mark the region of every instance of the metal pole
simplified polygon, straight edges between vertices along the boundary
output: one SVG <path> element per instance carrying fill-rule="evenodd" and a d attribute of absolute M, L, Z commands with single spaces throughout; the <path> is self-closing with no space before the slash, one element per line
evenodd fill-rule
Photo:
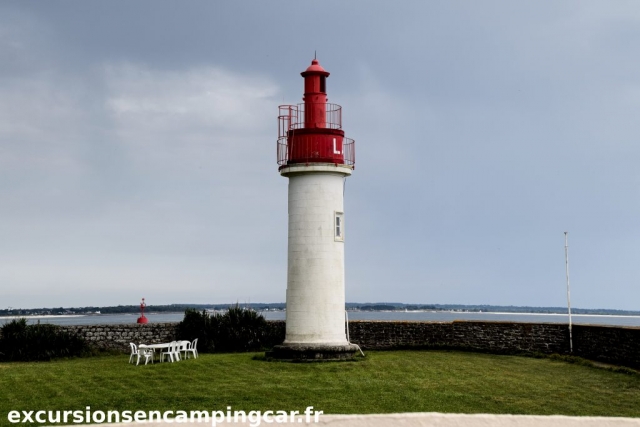
<path fill-rule="evenodd" d="M 569 322 L 569 328 L 570 348 L 570 352 L 573 353 L 572 330 L 571 304 L 570 301 L 570 289 L 569 272 L 568 249 L 568 232 L 564 232 L 565 236 L 565 259 L 566 271 L 567 293 L 568 310 Z"/>
<path fill-rule="evenodd" d="M 346 334 L 347 342 L 350 343 L 349 332 L 349 324 L 348 313 L 346 309 L 345 308 L 345 312 L 346 330 Z"/>

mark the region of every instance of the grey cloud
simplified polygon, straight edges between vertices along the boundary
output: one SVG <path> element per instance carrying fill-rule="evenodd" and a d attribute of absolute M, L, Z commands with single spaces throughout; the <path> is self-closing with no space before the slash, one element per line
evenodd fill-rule
<path fill-rule="evenodd" d="M 302 72 L 317 49 L 321 63 L 330 71 L 329 99 L 343 105 L 345 131 L 356 140 L 357 166 L 346 186 L 347 300 L 534 305 L 561 305 L 564 301 L 563 231 L 570 230 L 573 294 L 577 306 L 637 309 L 639 270 L 634 260 L 639 236 L 638 112 L 640 93 L 638 46 L 640 13 L 635 2 L 562 1 L 551 4 L 521 4 L 495 1 L 469 4 L 412 1 L 399 3 L 350 2 L 208 3 L 187 6 L 174 2 L 47 3 L 28 1 L 1 5 L 0 59 L 0 262 L 0 299 L 11 306 L 96 304 L 93 295 L 114 304 L 130 302 L 132 285 L 158 303 L 189 299 L 216 302 L 243 300 L 283 301 L 286 270 L 286 180 L 278 175 L 275 160 L 277 104 L 301 102 Z"/>

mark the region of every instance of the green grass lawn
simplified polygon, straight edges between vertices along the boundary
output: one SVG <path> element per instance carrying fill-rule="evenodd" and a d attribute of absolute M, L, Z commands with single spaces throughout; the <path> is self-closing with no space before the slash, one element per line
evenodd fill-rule
<path fill-rule="evenodd" d="M 0 363 L 0 425 L 9 425 L 7 415 L 10 410 L 76 410 L 91 406 L 91 410 L 224 410 L 230 405 L 236 410 L 301 410 L 308 406 L 329 413 L 379 413 L 427 411 L 461 413 L 549 414 L 640 417 L 640 375 L 616 372 L 557 360 L 448 351 L 394 351 L 390 352 L 368 352 L 366 358 L 344 363 L 288 363 L 253 360 L 254 354 L 202 354 L 197 360 L 141 366 L 127 365 L 128 356 L 107 356 L 36 363 Z"/>

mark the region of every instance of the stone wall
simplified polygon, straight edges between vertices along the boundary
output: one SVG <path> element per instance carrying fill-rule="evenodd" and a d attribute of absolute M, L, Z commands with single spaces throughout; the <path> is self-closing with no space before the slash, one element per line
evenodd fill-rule
<path fill-rule="evenodd" d="M 519 353 L 570 354 L 568 324 L 559 324 L 473 321 L 435 322 L 395 322 L 373 321 L 352 321 L 349 325 L 350 340 L 365 349 L 384 349 L 418 347 L 459 349 L 497 353 Z M 587 359 L 640 369 L 640 327 L 630 327 L 582 325 L 573 325 L 573 354 Z"/>
<path fill-rule="evenodd" d="M 379 321 L 350 321 L 349 326 L 350 342 L 359 344 L 363 350 L 382 350 L 404 348 L 443 348 L 502 353 L 519 353 L 570 354 L 568 325 L 561 324 L 473 321 L 435 322 Z M 574 355 L 598 361 L 631 367 L 640 368 L 640 327 L 573 325 L 573 335 Z M 158 323 L 143 325 L 136 324 L 116 325 L 62 326 L 63 329 L 81 336 L 98 348 L 129 351 L 129 342 L 153 344 L 182 338 L 176 336 L 176 323 Z M 270 335 L 284 340 L 285 321 L 269 321 Z"/>
<path fill-rule="evenodd" d="M 175 330 L 178 323 L 154 323 L 152 324 L 89 325 L 73 325 L 61 326 L 62 329 L 82 337 L 92 346 L 100 349 L 124 351 L 130 351 L 130 342 L 137 344 L 141 343 L 150 344 L 169 342 L 175 339 Z"/>
<path fill-rule="evenodd" d="M 500 353 L 534 352 L 545 353 L 563 353 L 569 349 L 569 339 L 567 325 L 505 322 L 458 321 L 450 322 L 416 322 L 352 321 L 349 326 L 350 340 L 365 349 L 385 349 L 411 347 L 452 348 L 478 350 Z"/>
<path fill-rule="evenodd" d="M 605 326 L 583 325 L 573 325 L 573 339 L 574 353 L 582 357 L 593 360 L 636 368 L 640 370 L 640 327 L 627 327 Z"/>

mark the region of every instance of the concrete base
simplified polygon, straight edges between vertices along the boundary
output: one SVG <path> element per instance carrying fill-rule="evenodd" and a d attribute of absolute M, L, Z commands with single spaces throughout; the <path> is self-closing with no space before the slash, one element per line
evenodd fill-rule
<path fill-rule="evenodd" d="M 266 352 L 265 356 L 269 359 L 273 359 L 296 362 L 310 362 L 333 361 L 342 361 L 352 359 L 358 350 L 357 346 L 352 344 L 338 345 L 316 344 L 284 344 L 275 346 L 271 351 Z"/>

